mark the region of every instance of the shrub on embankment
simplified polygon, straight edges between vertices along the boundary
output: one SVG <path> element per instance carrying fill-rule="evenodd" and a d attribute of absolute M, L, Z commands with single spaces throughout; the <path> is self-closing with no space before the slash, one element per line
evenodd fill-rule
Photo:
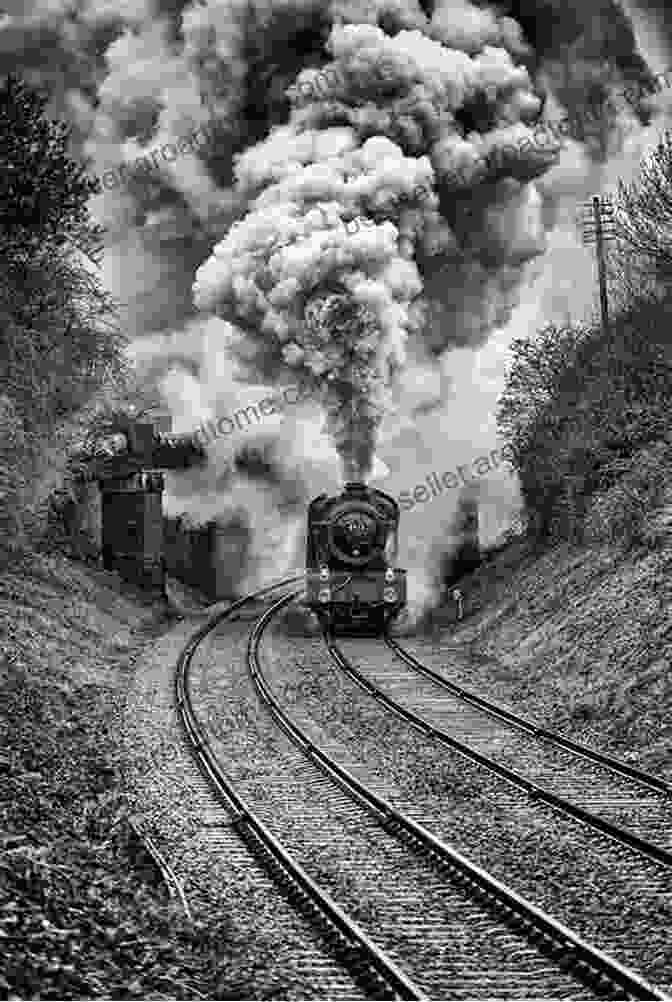
<path fill-rule="evenodd" d="M 14 554 L 0 566 L 0 907 L 0 998 L 254 998 L 249 946 L 235 938 L 225 915 L 214 915 L 212 923 L 186 921 L 178 907 L 169 903 L 151 867 L 137 858 L 122 790 L 123 763 L 117 741 L 126 676 L 144 647 L 167 625 L 161 609 L 125 594 L 113 576 L 74 564 L 57 555 L 40 555 Z"/>
<path fill-rule="evenodd" d="M 513 362 L 499 410 L 499 428 L 512 446 L 531 531 L 538 539 L 620 539 L 628 545 L 643 543 L 656 546 L 655 533 L 644 529 L 649 511 L 665 504 L 666 491 L 672 480 L 672 440 L 668 418 L 672 401 L 672 343 L 669 337 L 669 317 L 672 306 L 672 292 L 632 304 L 611 321 L 610 329 L 549 326 L 533 338 L 513 342 Z"/>

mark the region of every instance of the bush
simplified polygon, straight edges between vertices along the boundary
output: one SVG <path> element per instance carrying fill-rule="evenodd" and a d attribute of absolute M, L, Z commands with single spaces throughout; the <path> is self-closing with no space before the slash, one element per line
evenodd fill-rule
<path fill-rule="evenodd" d="M 672 481 L 672 442 L 666 441 L 641 450 L 630 460 L 615 460 L 605 466 L 603 472 L 605 490 L 597 493 L 587 513 L 585 524 L 585 535 L 587 539 L 602 542 L 621 542 L 627 549 L 641 544 L 653 549 L 663 544 L 666 534 L 664 525 L 659 525 L 651 515 L 667 501 Z"/>
<path fill-rule="evenodd" d="M 669 423 L 669 408 L 672 396 L 672 354 L 667 333 L 667 319 L 672 297 L 633 304 L 612 322 L 610 330 L 547 327 L 537 338 L 513 343 L 514 360 L 500 406 L 499 429 L 511 444 L 531 527 L 537 537 L 581 540 L 591 497 L 622 476 L 632 458 L 647 445 L 664 440 Z"/>

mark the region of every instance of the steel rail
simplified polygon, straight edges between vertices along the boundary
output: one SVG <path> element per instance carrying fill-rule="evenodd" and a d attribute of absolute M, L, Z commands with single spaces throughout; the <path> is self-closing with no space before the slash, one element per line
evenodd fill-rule
<path fill-rule="evenodd" d="M 437 727 L 389 696 L 357 670 L 328 635 L 324 634 L 326 644 L 330 654 L 339 667 L 356 684 L 389 710 L 423 733 L 427 737 L 449 747 L 464 757 L 482 766 L 524 792 L 533 800 L 544 802 L 559 812 L 590 827 L 616 842 L 637 852 L 649 860 L 661 865 L 672 866 L 672 853 L 622 828 L 550 791 Z"/>
<path fill-rule="evenodd" d="M 314 743 L 283 709 L 263 673 L 258 656 L 258 648 L 264 632 L 275 615 L 298 596 L 298 591 L 282 597 L 263 613 L 255 625 L 248 641 L 248 662 L 254 682 L 264 702 L 283 730 L 306 755 L 313 762 L 341 788 L 378 818 L 386 829 L 403 838 L 435 862 L 458 874 L 488 904 L 496 905 L 507 921 L 530 936 L 545 939 L 555 955 L 570 962 L 572 970 L 588 986 L 605 990 L 605 981 L 623 991 L 632 999 L 672 1002 L 670 998 L 629 968 L 585 940 L 567 927 L 474 863 L 367 787 Z"/>
<path fill-rule="evenodd" d="M 656 776 L 583 744 L 568 738 L 557 732 L 539 725 L 512 711 L 445 678 L 438 672 L 424 664 L 386 633 L 384 637 L 385 642 L 397 657 L 419 673 L 424 675 L 461 700 L 471 704 L 484 712 L 504 721 L 513 726 L 572 752 L 576 755 L 595 762 L 614 772 L 636 781 L 658 793 L 672 797 L 672 785 Z"/>
<path fill-rule="evenodd" d="M 299 904 L 314 922 L 319 919 L 322 926 L 326 925 L 332 938 L 336 932 L 341 953 L 345 955 L 344 966 L 353 971 L 374 997 L 381 997 L 381 989 L 392 990 L 398 999 L 429 1002 L 428 998 L 368 936 L 362 928 L 342 910 L 329 894 L 319 887 L 266 826 L 237 791 L 221 767 L 209 744 L 207 734 L 199 722 L 191 702 L 189 688 L 189 668 L 196 649 L 209 632 L 245 604 L 277 588 L 293 584 L 301 575 L 260 590 L 235 602 L 225 610 L 217 612 L 190 637 L 179 656 L 175 681 L 175 689 L 179 716 L 199 766 L 219 797 L 224 800 L 233 818 L 234 827 L 257 855 L 261 855 L 277 881 L 287 889 L 291 900 Z"/>

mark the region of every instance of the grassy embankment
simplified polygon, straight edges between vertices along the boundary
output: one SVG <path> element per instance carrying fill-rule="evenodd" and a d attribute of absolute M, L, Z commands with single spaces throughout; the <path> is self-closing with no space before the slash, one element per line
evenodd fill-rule
<path fill-rule="evenodd" d="M 672 525 L 669 543 L 661 552 L 623 552 L 614 546 L 559 543 L 540 551 L 530 543 L 513 543 L 461 582 L 465 597 L 465 620 L 455 625 L 452 608 L 435 614 L 434 643 L 443 651 L 450 674 L 467 687 L 487 693 L 539 721 L 672 780 L 671 740 L 672 688 L 668 681 L 672 656 Z M 438 627 L 450 620 L 450 629 Z"/>
<path fill-rule="evenodd" d="M 170 623 L 165 611 L 123 591 L 113 575 L 72 563 L 59 555 L 13 554 L 0 567 L 0 770 L 2 774 L 0 857 L 0 996 L 7 998 L 85 998 L 90 997 L 225 998 L 253 997 L 253 986 L 244 982 L 249 949 L 232 936 L 224 915 L 213 916 L 212 923 L 188 922 L 156 882 L 156 875 L 134 846 L 122 792 L 123 765 L 114 739 L 128 677 L 140 652 Z"/>

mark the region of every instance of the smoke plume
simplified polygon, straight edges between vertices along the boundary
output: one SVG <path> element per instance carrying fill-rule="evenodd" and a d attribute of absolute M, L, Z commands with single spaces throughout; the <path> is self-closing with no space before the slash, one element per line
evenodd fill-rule
<path fill-rule="evenodd" d="M 336 23 L 325 46 L 332 58 L 322 69 L 304 69 L 289 90 L 290 120 L 237 159 L 236 187 L 250 207 L 196 274 L 195 299 L 198 308 L 215 311 L 245 332 L 243 340 L 232 345 L 254 373 L 267 379 L 292 378 L 320 393 L 347 476 L 364 476 L 371 467 L 376 435 L 394 374 L 404 364 L 408 337 L 423 338 L 422 274 L 433 275 L 444 291 L 444 306 L 453 312 L 453 324 L 426 337 L 434 354 L 454 344 L 477 343 L 504 312 L 524 261 L 540 250 L 539 202 L 531 179 L 545 170 L 552 158 L 521 153 L 525 139 L 533 146 L 532 123 L 542 107 L 527 70 L 512 58 L 525 50 L 514 22 L 484 16 L 484 38 L 477 42 L 473 20 L 468 33 L 455 32 L 441 11 L 431 23 L 418 12 L 414 20 L 421 26 L 405 30 L 402 16 L 386 10 L 386 30 L 372 23 Z M 472 322 L 456 323 L 467 302 Z M 462 123 L 466 115 L 471 119 L 468 133 Z"/>

